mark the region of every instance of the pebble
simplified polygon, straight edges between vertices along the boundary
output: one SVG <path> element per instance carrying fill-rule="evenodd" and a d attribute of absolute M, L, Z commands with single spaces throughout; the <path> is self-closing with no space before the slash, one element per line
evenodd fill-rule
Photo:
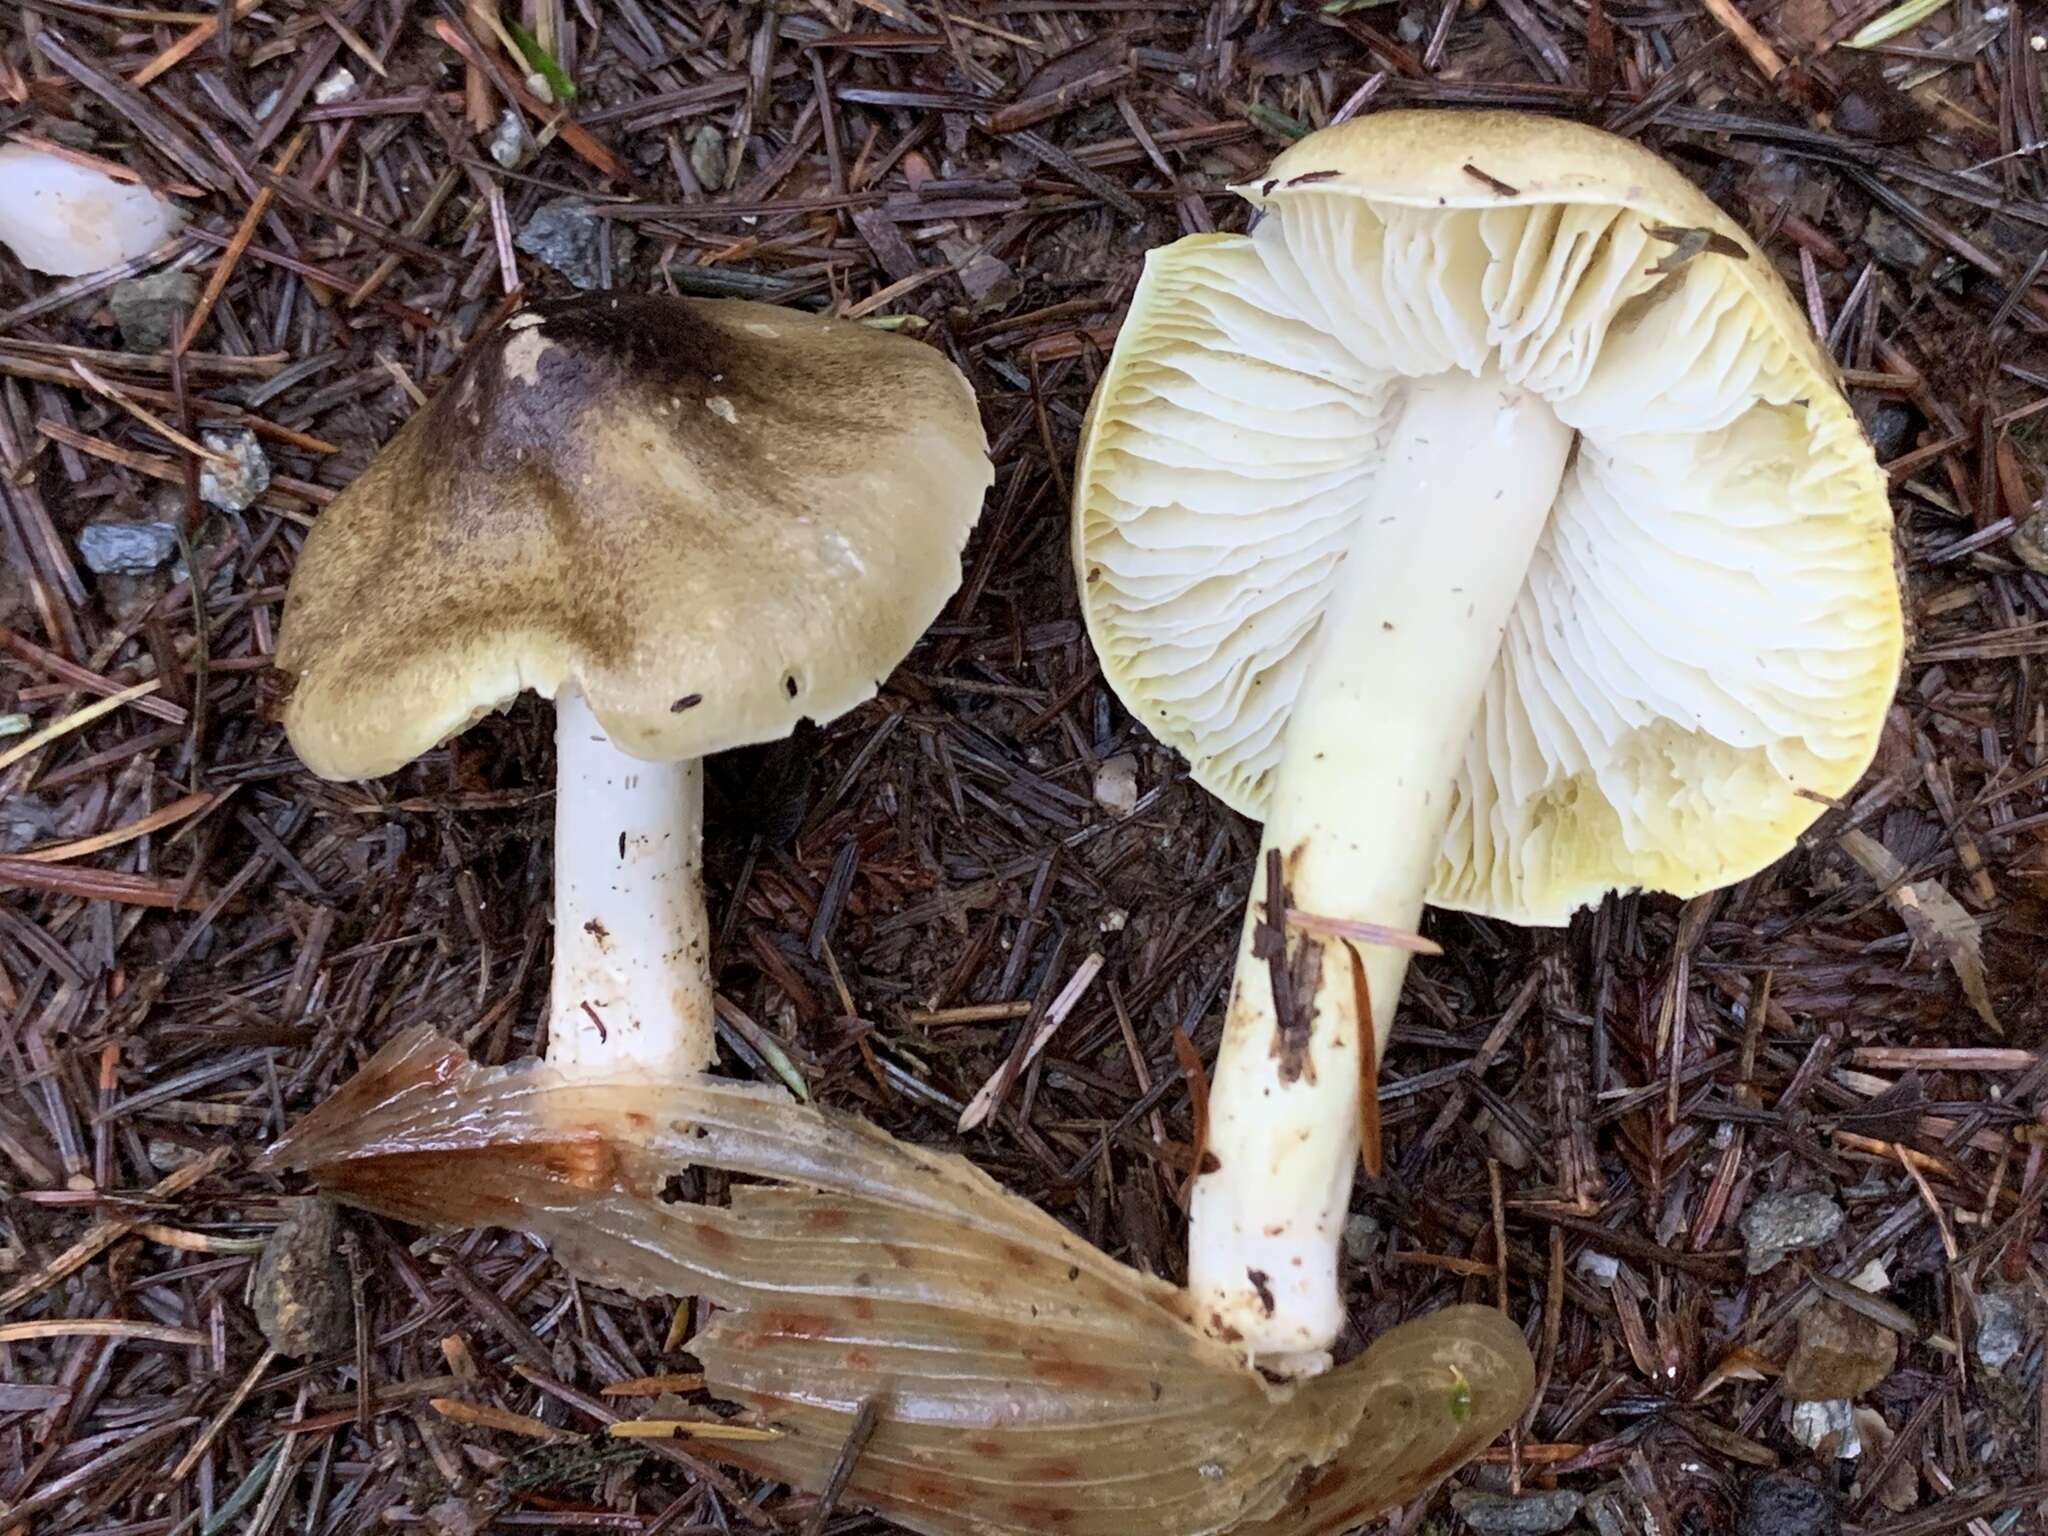
<path fill-rule="evenodd" d="M 1346 1216 L 1341 1241 L 1346 1258 L 1354 1264 L 1363 1265 L 1373 1256 L 1381 1230 L 1381 1225 L 1377 1218 L 1368 1213 L 1353 1212 Z"/>
<path fill-rule="evenodd" d="M 500 115 L 488 149 L 492 159 L 504 169 L 515 169 L 526 156 L 530 140 L 521 115 L 516 109 L 507 107 Z"/>
<path fill-rule="evenodd" d="M 178 1168 L 185 1167 L 199 1159 L 203 1153 L 182 1143 L 163 1139 L 151 1139 L 146 1144 L 145 1149 L 150 1162 L 159 1174 L 166 1174 Z"/>
<path fill-rule="evenodd" d="M 1871 407 L 1866 426 L 1875 454 L 1881 463 L 1900 456 L 1910 448 L 1919 424 L 1918 414 L 1912 407 L 1896 401 L 1882 400 Z"/>
<path fill-rule="evenodd" d="M 1474 1116 L 1473 1125 L 1480 1132 L 1491 1155 L 1509 1169 L 1519 1172 L 1527 1169 L 1534 1158 L 1527 1144 L 1499 1118 L 1486 1109 L 1482 1109 Z"/>
<path fill-rule="evenodd" d="M 1811 1191 L 1797 1194 L 1773 1194 L 1756 1201 L 1744 1214 L 1740 1225 L 1747 1244 L 1747 1273 L 1754 1275 L 1773 1268 L 1791 1252 L 1816 1247 L 1833 1237 L 1842 1224 L 1843 1214 L 1838 1204 L 1825 1194 Z"/>
<path fill-rule="evenodd" d="M 201 439 L 206 447 L 229 458 L 228 464 L 202 461 L 199 477 L 199 496 L 208 504 L 237 513 L 254 504 L 268 488 L 271 480 L 271 466 L 253 431 L 245 429 L 202 432 Z"/>
<path fill-rule="evenodd" d="M 342 66 L 315 86 L 312 95 L 318 105 L 330 105 L 344 99 L 356 89 L 357 79 L 350 69 Z"/>
<path fill-rule="evenodd" d="M 1909 270 L 1918 268 L 1932 256 L 1932 250 L 1921 236 L 1901 220 L 1882 208 L 1873 208 L 1867 218 L 1863 236 L 1864 242 L 1878 259 L 1888 265 Z"/>
<path fill-rule="evenodd" d="M 327 1199 L 309 1198 L 272 1233 L 257 1261 L 252 1281 L 252 1304 L 259 1327 L 267 1341 L 282 1354 L 292 1359 L 307 1360 L 338 1351 L 353 1338 L 353 1313 L 349 1270 L 340 1250 L 341 1230 L 338 1207 Z"/>
<path fill-rule="evenodd" d="M 1122 754 L 1101 761 L 1096 770 L 1094 780 L 1094 797 L 1101 808 L 1117 816 L 1129 815 L 1135 807 L 1138 797 L 1138 766 L 1136 757 L 1130 754 Z"/>
<path fill-rule="evenodd" d="M 1819 1450 L 1832 1436 L 1836 1438 L 1834 1453 L 1839 1459 L 1853 1459 L 1861 1454 L 1862 1446 L 1850 1403 L 1842 1398 L 1825 1401 L 1807 1401 L 1794 1404 L 1791 1419 L 1791 1431 L 1795 1439 L 1810 1449 Z"/>
<path fill-rule="evenodd" d="M 196 306 L 201 292 L 198 278 L 187 270 L 161 272 L 117 282 L 109 294 L 109 305 L 127 350 L 140 353 L 157 353 L 168 349 L 175 328 Z"/>
<path fill-rule="evenodd" d="M 1738 1536 L 1839 1536 L 1841 1525 L 1840 1509 L 1834 1495 L 1825 1487 L 1792 1472 L 1765 1472 L 1750 1481 L 1738 1525 Z"/>
<path fill-rule="evenodd" d="M 689 150 L 689 160 L 692 171 L 704 188 L 713 191 L 723 186 L 726 170 L 726 150 L 724 138 L 719 129 L 710 123 L 701 123 L 693 135 Z"/>
<path fill-rule="evenodd" d="M 1589 1247 L 1581 1251 L 1576 1261 L 1576 1268 L 1600 1285 L 1610 1285 L 1615 1281 L 1621 1266 L 1618 1258 Z"/>
<path fill-rule="evenodd" d="M 152 571 L 170 559 L 177 549 L 177 527 L 169 522 L 154 521 L 148 522 L 103 522 L 86 524 L 76 535 L 76 546 L 87 569 L 97 575 L 141 575 Z"/>
<path fill-rule="evenodd" d="M 589 290 L 601 287 L 602 222 L 589 203 L 575 197 L 561 197 L 542 204 L 529 218 L 514 240 L 517 247 L 562 274 L 578 289 Z"/>
<path fill-rule="evenodd" d="M 2024 1317 L 2019 1307 L 2009 1297 L 1988 1291 L 1977 1297 L 1977 1327 L 1973 1341 L 1973 1349 L 1979 1361 L 1988 1368 L 1999 1369 L 2011 1361 L 2020 1353 L 2025 1341 Z"/>
<path fill-rule="evenodd" d="M 1889 1289 L 1891 1283 L 1889 1274 L 1881 1259 L 1873 1258 L 1856 1274 L 1848 1278 L 1850 1284 L 1870 1294 L 1881 1294 Z"/>
<path fill-rule="evenodd" d="M 1796 1345 L 1781 1377 L 1781 1390 L 1793 1402 L 1817 1402 L 1836 1399 L 1852 1399 L 1872 1390 L 1892 1372 L 1898 1360 L 1898 1337 L 1890 1329 L 1833 1301 L 1821 1300 L 1800 1315 Z"/>
<path fill-rule="evenodd" d="M 1550 1490 L 1515 1496 L 1460 1489 L 1452 1493 L 1452 1507 L 1466 1525 L 1483 1536 L 1547 1536 L 1565 1529 L 1577 1518 L 1583 1503 L 1581 1494 L 1573 1490 Z"/>

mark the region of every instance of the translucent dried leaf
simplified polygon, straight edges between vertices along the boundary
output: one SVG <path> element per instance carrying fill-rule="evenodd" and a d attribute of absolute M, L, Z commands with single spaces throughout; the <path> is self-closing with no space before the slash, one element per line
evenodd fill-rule
<path fill-rule="evenodd" d="M 1981 933 L 1977 919 L 1937 880 L 1905 882 L 1906 867 L 1883 845 L 1861 831 L 1851 830 L 1840 838 L 1842 848 L 1881 886 L 1917 942 L 1937 948 L 1948 960 L 1974 1009 L 1991 1030 L 2003 1034 L 1990 998 L 1982 953 Z"/>
<path fill-rule="evenodd" d="M 776 1441 L 699 1445 L 700 1452 L 815 1492 L 827 1480 L 864 1399 L 884 1406 L 845 1495 L 929 1536 L 1025 1533 L 1298 1536 L 1343 1530 L 1418 1493 L 1468 1460 L 1520 1414 L 1533 1388 L 1533 1365 L 1518 1329 L 1493 1309 L 1456 1306 L 1391 1331 L 1349 1366 L 1290 1388 L 1267 1383 L 1190 1325 L 1182 1292 L 1109 1259 L 960 1159 L 900 1143 L 873 1128 L 758 1087 L 702 1078 L 687 1085 L 569 1082 L 542 1069 L 484 1071 L 424 1030 L 397 1040 L 271 1153 L 272 1162 L 307 1169 L 337 1197 L 423 1226 L 513 1225 L 545 1238 L 572 1273 L 638 1295 L 701 1295 L 718 1309 L 691 1343 L 711 1391 L 783 1432 Z M 658 1193 L 669 1174 L 696 1163 L 775 1182 L 736 1187 L 728 1209 L 665 1204 Z"/>

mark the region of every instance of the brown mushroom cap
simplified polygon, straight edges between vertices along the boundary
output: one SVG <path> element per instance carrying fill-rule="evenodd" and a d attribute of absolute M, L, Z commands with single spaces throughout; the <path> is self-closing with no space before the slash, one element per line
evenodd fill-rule
<path fill-rule="evenodd" d="M 573 683 L 619 748 L 643 758 L 673 761 L 786 735 L 801 718 L 829 720 L 871 696 L 959 585 L 959 555 L 993 477 L 971 388 L 940 352 L 873 327 L 750 303 L 596 293 L 532 307 L 486 341 L 322 516 L 305 542 L 287 600 L 276 663 L 298 678 L 285 721 L 298 755 L 321 776 L 352 779 L 386 774 L 529 688 L 547 696 Z"/>

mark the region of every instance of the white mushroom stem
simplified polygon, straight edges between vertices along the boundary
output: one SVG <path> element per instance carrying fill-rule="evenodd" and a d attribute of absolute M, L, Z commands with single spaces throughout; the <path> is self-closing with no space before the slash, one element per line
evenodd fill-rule
<path fill-rule="evenodd" d="M 709 962 L 711 938 L 701 881 L 703 787 L 701 761 L 649 762 L 628 755 L 610 741 L 579 691 L 565 684 L 556 695 L 555 952 L 546 1061 L 580 1076 L 632 1074 L 668 1081 L 704 1071 L 713 1056 L 714 1028 Z"/>
<path fill-rule="evenodd" d="M 1413 383 L 1381 473 L 1359 518 L 1357 540 L 1324 613 L 1315 656 L 1290 714 L 1209 1101 L 1208 1149 L 1221 1166 L 1195 1183 L 1191 1209 L 1190 1278 L 1197 1318 L 1268 1369 L 1305 1375 L 1324 1368 L 1343 1317 L 1336 1263 L 1359 1147 L 1361 1095 L 1388 1036 L 1409 956 L 1405 950 L 1289 929 L 1287 959 L 1299 967 L 1303 945 L 1321 951 L 1314 991 L 1300 994 L 1306 1039 L 1282 1040 L 1270 962 L 1254 951 L 1267 917 L 1268 852 L 1279 850 L 1291 906 L 1303 912 L 1414 931 L 1452 807 L 1450 791 L 1510 614 L 1562 476 L 1574 435 L 1540 399 L 1488 372 L 1445 374 Z M 1369 995 L 1374 1051 L 1361 1053 L 1361 997 Z"/>

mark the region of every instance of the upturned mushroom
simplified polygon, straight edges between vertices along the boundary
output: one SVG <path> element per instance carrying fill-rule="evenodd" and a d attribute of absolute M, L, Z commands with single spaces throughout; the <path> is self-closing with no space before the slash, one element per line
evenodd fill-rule
<path fill-rule="evenodd" d="M 545 1058 L 570 1073 L 673 1079 L 703 1070 L 714 1052 L 710 943 L 701 879 L 702 757 L 785 735 L 803 718 L 828 721 L 872 696 L 959 584 L 959 556 L 993 476 L 971 388 L 938 351 L 871 327 L 755 304 L 599 294 L 532 306 L 486 340 L 321 517 L 307 538 L 287 598 L 276 663 L 296 678 L 284 722 L 301 760 L 323 778 L 358 779 L 387 774 L 530 689 L 556 704 L 555 956 Z"/>
<path fill-rule="evenodd" d="M 1778 858 L 1871 761 L 1903 648 L 1885 482 L 1827 357 L 1763 251 L 1673 168 L 1637 146 L 1585 126 L 1506 113 L 1391 112 L 1310 135 L 1239 192 L 1257 212 L 1251 235 L 1196 235 L 1153 253 L 1092 406 L 1075 481 L 1074 549 L 1088 622 L 1106 676 L 1137 717 L 1188 757 L 1196 781 L 1265 827 L 1210 1099 L 1209 1171 L 1193 1187 L 1189 1269 L 1199 1317 L 1270 1370 L 1320 1370 L 1342 1317 L 1336 1258 L 1369 1096 L 1425 902 L 1527 924 L 1555 924 L 1616 888 L 1695 894 L 1748 877 Z"/>

